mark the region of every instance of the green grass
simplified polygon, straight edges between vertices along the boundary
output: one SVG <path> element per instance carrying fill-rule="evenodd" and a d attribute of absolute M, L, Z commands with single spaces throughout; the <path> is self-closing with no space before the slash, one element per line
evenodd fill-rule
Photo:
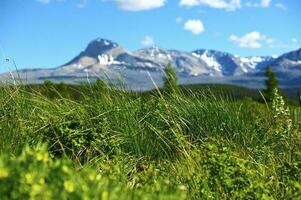
<path fill-rule="evenodd" d="M 274 101 L 274 106 L 260 103 L 244 96 L 249 93 L 243 93 L 238 97 L 225 94 L 219 95 L 218 89 L 183 89 L 179 94 L 168 94 L 163 91 L 156 91 L 143 93 L 129 92 L 100 87 L 96 85 L 80 86 L 60 85 L 40 86 L 36 85 L 0 87 L 0 199 L 301 199 L 301 107 L 290 106 L 290 111 L 278 101 Z"/>

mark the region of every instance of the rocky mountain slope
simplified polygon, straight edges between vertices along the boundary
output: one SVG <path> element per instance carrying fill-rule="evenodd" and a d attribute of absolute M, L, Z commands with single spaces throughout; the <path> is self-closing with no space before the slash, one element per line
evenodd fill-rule
<path fill-rule="evenodd" d="M 227 83 L 247 86 L 250 87 L 262 87 L 264 80 L 264 69 L 269 64 L 277 74 L 283 87 L 292 87 L 301 86 L 301 49 L 281 55 L 277 58 L 267 57 L 242 57 L 223 52 L 212 50 L 200 49 L 190 52 L 185 52 L 174 50 L 167 50 L 156 47 L 147 48 L 132 52 L 125 49 L 118 44 L 109 40 L 103 39 L 97 39 L 90 42 L 85 50 L 66 64 L 55 68 L 43 69 L 33 69 L 21 70 L 17 72 L 8 73 L 0 75 L 1 80 L 7 80 L 13 77 L 19 77 L 27 82 L 40 82 L 46 79 L 51 79 L 57 81 L 75 82 L 80 81 L 89 81 L 96 77 L 109 79 L 111 81 L 122 81 L 128 86 L 133 89 L 148 89 L 161 84 L 165 66 L 170 62 L 176 69 L 181 84 L 204 83 Z"/>

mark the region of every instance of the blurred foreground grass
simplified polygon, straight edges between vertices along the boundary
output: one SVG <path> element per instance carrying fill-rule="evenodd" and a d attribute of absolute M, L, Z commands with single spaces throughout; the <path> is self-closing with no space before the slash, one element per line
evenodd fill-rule
<path fill-rule="evenodd" d="M 0 199 L 301 199 L 301 108 L 293 106 L 287 107 L 279 96 L 269 105 L 258 103 L 250 98 L 240 99 L 214 94 L 206 90 L 182 91 L 175 94 L 169 94 L 164 91 L 141 93 L 123 91 L 97 84 L 74 87 L 49 83 L 44 85 L 0 87 Z"/>

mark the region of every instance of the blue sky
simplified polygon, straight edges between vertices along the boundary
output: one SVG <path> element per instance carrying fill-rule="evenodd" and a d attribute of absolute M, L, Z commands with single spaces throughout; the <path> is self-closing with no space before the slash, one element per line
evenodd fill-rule
<path fill-rule="evenodd" d="M 104 38 L 112 40 L 130 50 L 135 50 L 149 46 L 156 45 L 163 48 L 190 51 L 201 48 L 215 49 L 244 56 L 255 55 L 278 55 L 301 47 L 301 0 L 296 0 L 155 0 L 0 0 L 0 72 L 12 69 L 11 63 L 6 63 L 4 59 L 9 58 L 15 61 L 18 68 L 55 67 L 67 62 L 83 50 L 90 41 L 96 38 Z"/>

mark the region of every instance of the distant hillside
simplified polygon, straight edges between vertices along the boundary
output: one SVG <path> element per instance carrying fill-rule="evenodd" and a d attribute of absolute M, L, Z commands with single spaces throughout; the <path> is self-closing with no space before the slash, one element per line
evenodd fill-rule
<path fill-rule="evenodd" d="M 299 92 L 301 89 L 301 87 L 297 87 L 299 88 L 288 88 L 283 90 L 283 92 L 286 96 L 295 101 L 299 101 Z"/>
<path fill-rule="evenodd" d="M 250 88 L 227 84 L 191 84 L 187 85 L 180 85 L 181 91 L 187 96 L 196 95 L 200 97 L 203 96 L 213 96 L 222 99 L 234 100 L 239 100 L 247 98 L 250 98 L 256 101 L 261 98 L 260 89 Z M 92 82 L 91 83 L 92 85 L 84 83 L 80 84 L 70 84 L 62 82 L 60 83 L 52 83 L 52 89 L 49 90 L 45 84 L 30 84 L 24 85 L 24 88 L 29 91 L 37 92 L 43 95 L 55 97 L 62 95 L 76 100 L 84 98 L 84 96 L 88 96 L 92 93 L 95 94 L 100 93 L 98 90 L 96 85 Z M 299 102 L 299 98 L 298 93 L 301 88 L 286 88 L 281 90 L 282 92 L 292 104 L 297 105 Z M 151 90 L 145 91 L 127 91 L 127 93 L 135 95 L 148 95 L 152 94 L 157 93 L 155 89 Z"/>
<path fill-rule="evenodd" d="M 248 97 L 257 100 L 262 97 L 260 93 L 261 89 L 256 89 L 226 84 L 193 84 L 191 85 L 184 85 L 180 86 L 183 90 L 190 91 L 194 93 L 201 92 L 210 93 L 218 97 L 223 97 L 233 99 L 233 100 L 238 99 L 243 99 Z M 284 96 L 285 96 L 294 104 L 298 104 L 299 102 L 299 92 L 301 88 L 297 87 L 295 88 L 282 88 L 281 90 Z"/>
<path fill-rule="evenodd" d="M 258 89 L 254 89 L 243 87 L 233 85 L 223 84 L 192 84 L 190 85 L 185 85 L 179 86 L 185 91 L 190 91 L 194 93 L 201 92 L 210 93 L 216 96 L 220 96 L 228 98 L 237 99 L 242 99 L 248 97 L 253 99 L 257 99 L 261 96 Z"/>

